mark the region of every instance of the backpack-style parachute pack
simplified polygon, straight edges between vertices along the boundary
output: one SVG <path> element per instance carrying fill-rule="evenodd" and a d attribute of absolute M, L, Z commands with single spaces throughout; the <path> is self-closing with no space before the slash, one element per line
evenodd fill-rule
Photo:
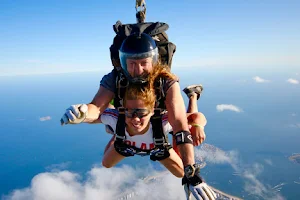
<path fill-rule="evenodd" d="M 169 25 L 165 23 L 161 22 L 151 22 L 132 24 L 123 24 L 119 21 L 117 21 L 113 28 L 116 34 L 113 40 L 113 44 L 110 47 L 110 52 L 112 64 L 117 69 L 121 67 L 119 56 L 119 50 L 122 44 L 126 37 L 134 33 L 145 33 L 151 36 L 155 41 L 158 48 L 160 59 L 160 63 L 168 65 L 171 69 L 172 59 L 174 54 L 176 50 L 176 45 L 169 41 L 166 32 L 169 27 Z"/>

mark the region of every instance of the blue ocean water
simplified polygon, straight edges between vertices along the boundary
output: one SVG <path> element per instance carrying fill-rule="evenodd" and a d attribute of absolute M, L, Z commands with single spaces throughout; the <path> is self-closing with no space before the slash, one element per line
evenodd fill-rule
<path fill-rule="evenodd" d="M 293 73 L 243 72 L 218 71 L 174 70 L 179 75 L 182 88 L 190 84 L 200 83 L 204 84 L 204 92 L 198 104 L 199 110 L 205 114 L 208 120 L 206 131 L 207 136 L 206 143 L 213 145 L 227 152 L 232 151 L 238 152 L 238 160 L 236 164 L 240 173 L 250 170 L 258 163 L 263 168 L 256 178 L 263 184 L 271 188 L 281 183 L 285 184 L 279 194 L 288 199 L 297 199 L 300 195 L 299 191 L 300 185 L 293 183 L 300 180 L 300 165 L 290 162 L 287 157 L 295 153 L 300 153 L 300 128 L 292 126 L 300 122 L 300 85 L 293 85 L 285 82 Z M 36 175 L 49 170 L 50 166 L 66 164 L 68 170 L 84 174 L 96 164 L 100 165 L 104 148 L 111 136 L 105 133 L 102 125 L 75 125 L 61 126 L 59 122 L 61 116 L 69 105 L 76 103 L 86 103 L 91 101 L 98 88 L 100 79 L 103 73 L 77 73 L 53 75 L 0 77 L 0 102 L 2 114 L 0 120 L 0 194 L 8 194 L 13 190 L 28 187 L 32 178 Z M 226 192 L 249 199 L 253 198 L 245 188 L 246 179 L 232 174 L 237 170 L 227 163 L 209 163 L 202 171 L 207 181 L 217 188 Z M 221 104 L 232 104 L 241 108 L 243 112 L 238 113 L 230 111 L 217 112 L 216 106 Z M 131 158 L 121 162 L 128 165 L 141 166 L 149 163 L 148 159 Z M 268 83 L 255 83 L 252 79 L 256 75 L 272 81 Z M 39 119 L 49 116 L 50 120 L 43 121 Z"/>

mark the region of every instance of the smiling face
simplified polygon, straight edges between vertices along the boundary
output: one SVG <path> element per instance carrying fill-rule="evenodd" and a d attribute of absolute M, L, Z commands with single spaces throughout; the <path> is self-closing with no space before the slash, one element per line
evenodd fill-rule
<path fill-rule="evenodd" d="M 150 123 L 150 119 L 153 114 L 153 107 L 152 109 L 145 105 L 144 101 L 143 100 L 139 100 L 135 99 L 137 100 L 126 100 L 125 122 L 127 125 L 126 130 L 127 128 L 127 132 L 131 135 L 137 135 L 144 134 L 149 128 Z"/>
<path fill-rule="evenodd" d="M 129 86 L 127 87 L 124 99 L 125 115 L 125 121 L 127 125 L 126 129 L 129 134 L 137 135 L 138 134 L 143 134 L 148 130 L 150 122 L 150 119 L 154 112 L 154 106 L 156 98 L 154 91 L 154 90 L 149 87 L 149 85 L 143 85 L 129 84 Z"/>

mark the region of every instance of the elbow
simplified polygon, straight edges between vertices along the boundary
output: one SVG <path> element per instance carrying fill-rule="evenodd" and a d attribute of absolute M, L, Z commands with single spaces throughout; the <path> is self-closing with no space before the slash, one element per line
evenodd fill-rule
<path fill-rule="evenodd" d="M 181 171 L 176 172 L 178 173 L 174 173 L 174 175 L 178 178 L 183 178 L 184 176 L 184 171 L 183 170 Z"/>
<path fill-rule="evenodd" d="M 106 168 L 112 168 L 113 167 L 112 163 L 110 163 L 104 160 L 102 160 L 102 166 Z"/>

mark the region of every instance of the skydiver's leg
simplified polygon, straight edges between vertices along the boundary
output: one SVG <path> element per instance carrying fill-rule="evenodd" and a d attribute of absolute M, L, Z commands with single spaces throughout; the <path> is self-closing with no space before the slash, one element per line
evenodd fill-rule
<path fill-rule="evenodd" d="M 187 111 L 187 113 L 194 113 L 198 112 L 197 98 L 197 94 L 195 93 L 193 94 L 189 97 L 189 101 Z"/>
<path fill-rule="evenodd" d="M 183 90 L 189 99 L 188 107 L 187 112 L 188 113 L 194 113 L 198 112 L 198 108 L 197 101 L 200 97 L 203 90 L 203 86 L 200 84 L 196 85 L 191 85 L 183 89 Z"/>
<path fill-rule="evenodd" d="M 184 176 L 184 172 L 183 165 L 182 161 L 178 154 L 171 148 L 169 151 L 170 155 L 169 157 L 165 159 L 160 161 L 160 163 L 164 165 L 173 175 L 179 178 L 182 178 Z"/>
<path fill-rule="evenodd" d="M 199 84 L 197 85 L 191 85 L 183 89 L 183 90 L 189 99 L 189 101 L 187 111 L 187 116 L 188 122 L 191 126 L 190 125 L 190 130 L 193 138 L 194 144 L 193 142 L 194 146 L 198 146 L 199 145 L 205 140 L 206 136 L 204 130 L 204 126 L 206 125 L 207 121 L 204 115 L 198 111 L 198 108 L 197 101 L 200 97 L 203 90 L 203 86 Z"/>
<path fill-rule="evenodd" d="M 107 168 L 110 168 L 114 166 L 118 163 L 123 159 L 125 158 L 125 157 L 119 154 L 115 149 L 113 144 L 114 136 L 113 137 L 110 141 L 106 147 L 104 155 L 102 161 L 102 165 Z"/>

